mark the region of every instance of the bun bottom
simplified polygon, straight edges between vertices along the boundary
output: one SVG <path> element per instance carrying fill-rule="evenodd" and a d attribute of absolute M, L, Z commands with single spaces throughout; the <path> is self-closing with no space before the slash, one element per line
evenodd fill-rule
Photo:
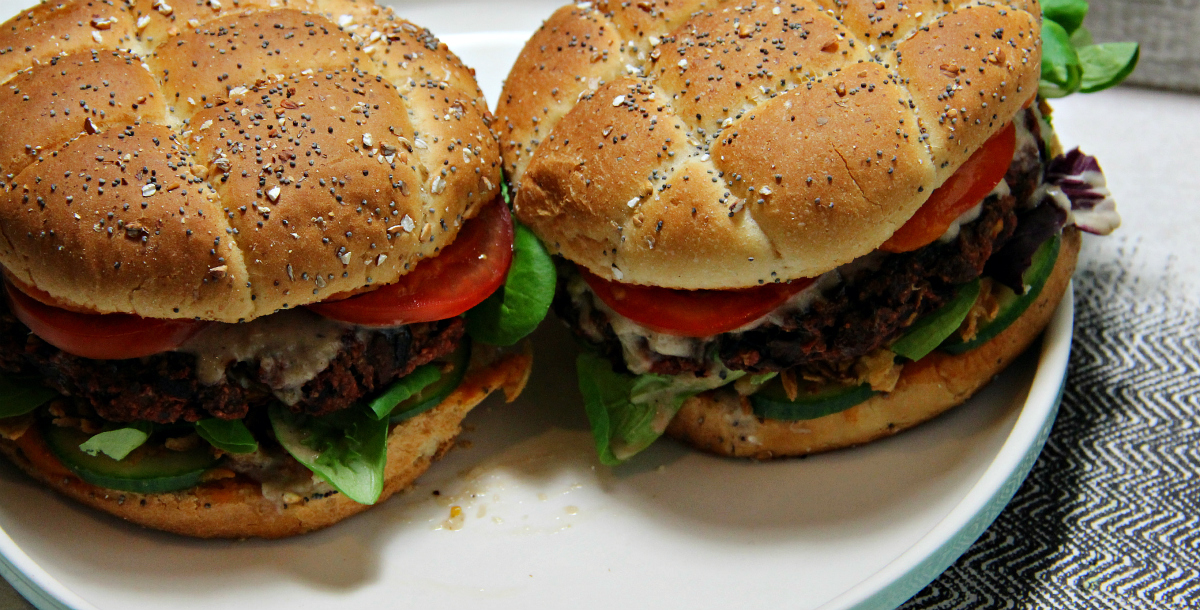
<path fill-rule="evenodd" d="M 263 496 L 260 484 L 242 476 L 205 483 L 179 492 L 144 494 L 118 491 L 97 487 L 76 477 L 51 454 L 34 426 L 16 441 L 0 440 L 0 451 L 25 472 L 60 493 L 83 504 L 145 527 L 200 538 L 282 538 L 324 528 L 372 507 L 354 502 L 341 493 L 317 494 L 284 506 Z M 449 451 L 461 429 L 460 424 L 468 412 L 496 390 L 503 390 L 510 403 L 522 390 L 531 370 L 532 356 L 527 354 L 509 354 L 487 362 L 474 359 L 464 382 L 438 406 L 390 429 L 384 487 L 376 504 L 405 489 L 436 460 Z"/>
<path fill-rule="evenodd" d="M 668 426 L 666 433 L 701 450 L 724 456 L 763 459 L 806 455 L 862 444 L 894 434 L 928 420 L 964 402 L 988 383 L 1028 347 L 1048 324 L 1070 281 L 1077 260 L 1081 239 L 1077 229 L 1070 227 L 1064 230 L 1061 250 L 1052 272 L 1040 295 L 1024 314 L 992 340 L 973 350 L 957 356 L 936 350 L 919 361 L 905 365 L 899 382 L 892 392 L 878 395 L 847 410 L 812 420 L 796 421 L 761 419 L 754 414 L 748 399 L 730 390 L 709 391 L 688 400 Z"/>

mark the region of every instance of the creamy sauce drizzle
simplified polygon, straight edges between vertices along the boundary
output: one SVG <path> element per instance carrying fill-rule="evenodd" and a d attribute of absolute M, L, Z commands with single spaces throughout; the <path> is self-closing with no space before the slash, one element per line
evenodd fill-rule
<path fill-rule="evenodd" d="M 301 396 L 300 388 L 326 368 L 339 353 L 343 337 L 353 330 L 347 325 L 324 318 L 305 309 L 283 311 L 240 324 L 214 323 L 181 346 L 178 351 L 195 355 L 197 377 L 204 384 L 215 385 L 226 381 L 226 370 L 232 364 L 239 362 L 257 362 L 276 397 L 286 404 L 295 404 Z"/>
<path fill-rule="evenodd" d="M 260 483 L 263 497 L 273 502 L 280 508 L 299 501 L 306 497 L 323 496 L 334 490 L 330 485 L 278 448 L 270 451 L 260 448 L 256 451 L 248 454 L 228 454 L 225 458 L 225 466 Z"/>

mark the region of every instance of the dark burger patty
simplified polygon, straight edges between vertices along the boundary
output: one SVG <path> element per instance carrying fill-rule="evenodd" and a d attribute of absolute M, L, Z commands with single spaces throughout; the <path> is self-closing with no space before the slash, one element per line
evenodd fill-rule
<path fill-rule="evenodd" d="M 209 418 L 242 419 L 253 409 L 278 401 L 269 389 L 270 377 L 257 362 L 240 362 L 227 366 L 225 382 L 209 386 L 197 380 L 195 355 L 171 351 L 145 358 L 125 360 L 96 360 L 70 355 L 41 340 L 13 316 L 4 299 L 0 299 L 0 372 L 38 377 L 49 387 L 81 403 L 105 420 L 168 423 Z M 462 339 L 464 325 L 460 318 L 436 322 L 413 324 L 392 329 L 349 332 L 342 338 L 341 349 L 330 365 L 301 387 L 302 398 L 289 408 L 298 413 L 321 415 L 343 410 L 362 398 L 380 390 L 419 366 L 453 351 Z"/>
<path fill-rule="evenodd" d="M 1011 237 L 1018 223 L 1017 204 L 1029 199 L 1041 182 L 1047 155 L 1034 114 L 1027 110 L 1026 124 L 1037 137 L 1041 150 L 1017 157 L 1005 177 L 1013 194 L 1004 197 L 990 196 L 984 201 L 979 219 L 962 226 L 956 240 L 943 244 L 938 242 L 909 253 L 886 255 L 876 270 L 861 272 L 851 281 L 843 282 L 804 312 L 795 313 L 778 323 L 766 323 L 748 332 L 721 334 L 714 339 L 718 356 L 727 368 L 755 373 L 776 372 L 799 366 L 815 373 L 843 370 L 862 357 L 890 344 L 920 317 L 933 312 L 952 298 L 959 286 L 980 277 L 989 258 Z M 554 303 L 556 314 L 570 325 L 578 336 L 595 346 L 613 362 L 622 363 L 622 346 L 603 312 L 592 306 L 585 314 L 573 301 L 561 285 Z M 652 354 L 651 373 L 675 375 L 687 372 L 703 373 L 708 367 L 708 360 Z M 582 328 L 602 329 L 603 339 L 599 342 Z"/>
<path fill-rule="evenodd" d="M 789 316 L 779 324 L 764 324 L 748 332 L 723 334 L 719 343 L 720 358 L 729 369 L 753 372 L 776 372 L 795 366 L 830 366 L 837 368 L 890 344 L 920 317 L 938 309 L 954 296 L 957 287 L 981 276 L 987 258 L 1012 235 L 1016 225 L 1015 198 L 1011 196 L 988 198 L 979 220 L 962 227 L 958 239 L 943 245 L 932 245 L 913 252 L 886 257 L 878 270 L 839 286 L 804 312 Z"/>

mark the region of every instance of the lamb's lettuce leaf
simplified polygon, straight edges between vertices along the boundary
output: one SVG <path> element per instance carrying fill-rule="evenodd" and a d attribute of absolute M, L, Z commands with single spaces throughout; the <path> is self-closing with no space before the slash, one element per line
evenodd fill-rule
<path fill-rule="evenodd" d="M 1039 92 L 1042 97 L 1051 98 L 1063 97 L 1079 90 L 1082 80 L 1083 70 L 1076 50 L 1070 40 L 1070 36 L 1064 27 L 1053 21 L 1045 20 L 1042 27 L 1042 37 L 1041 80 Z"/>
<path fill-rule="evenodd" d="M 608 359 L 584 350 L 577 359 L 577 373 L 587 415 L 592 427 L 593 437 L 601 464 L 617 465 L 643 450 L 661 436 L 667 425 L 688 398 L 707 390 L 731 383 L 745 374 L 717 367 L 706 376 L 644 374 L 635 376 L 614 371 Z"/>
<path fill-rule="evenodd" d="M 269 417 L 276 436 L 280 443 L 294 458 L 349 498 L 362 504 L 372 504 L 378 500 L 383 488 L 389 421 L 385 419 L 377 419 L 374 411 L 364 404 L 359 404 L 333 414 L 319 417 L 296 414 L 279 404 L 269 407 Z"/>
<path fill-rule="evenodd" d="M 1137 42 L 1117 42 L 1088 45 L 1077 49 L 1079 60 L 1083 69 L 1080 91 L 1084 93 L 1092 93 L 1112 87 L 1121 82 L 1130 75 L 1136 66 L 1140 55 L 1140 48 Z"/>
<path fill-rule="evenodd" d="M 1041 4 L 1044 19 L 1057 23 L 1069 34 L 1073 34 L 1080 29 L 1087 14 L 1089 8 L 1086 0 L 1044 0 Z"/>
<path fill-rule="evenodd" d="M 79 445 L 79 449 L 91 456 L 96 456 L 102 453 L 107 455 L 113 459 L 119 461 L 146 442 L 153 431 L 153 425 L 146 422 L 137 422 L 123 428 L 98 433 Z"/>
<path fill-rule="evenodd" d="M 526 226 L 514 219 L 513 261 L 504 285 L 487 299 L 466 313 L 466 330 L 473 339 L 495 346 L 511 346 L 532 332 L 547 314 L 555 293 L 557 276 L 554 262 L 542 243 Z M 501 178 L 501 195 L 506 205 L 513 205 L 507 179 Z"/>
<path fill-rule="evenodd" d="M 8 376 L 0 376 L 0 418 L 14 417 L 27 414 L 59 395 L 57 392 L 34 382 Z"/>
<path fill-rule="evenodd" d="M 556 270 L 552 259 L 539 239 L 528 228 L 514 220 L 513 260 L 504 285 L 484 301 L 469 311 L 466 316 L 466 329 L 473 339 L 492 345 L 505 346 L 513 345 L 533 331 L 546 315 L 553 299 L 556 285 Z"/>
<path fill-rule="evenodd" d="M 1089 9 L 1086 0 L 1048 0 L 1042 3 L 1043 23 L 1042 73 L 1039 93 L 1042 98 L 1063 97 L 1076 92 L 1093 93 L 1119 84 L 1133 72 L 1140 56 L 1139 45 L 1135 42 L 1123 42 L 1094 44 L 1090 32 L 1082 25 Z"/>
<path fill-rule="evenodd" d="M 251 433 L 242 420 L 224 420 L 216 418 L 206 418 L 195 423 L 195 430 L 198 435 L 213 446 L 228 453 L 237 454 L 252 453 L 258 449 L 258 444 Z"/>

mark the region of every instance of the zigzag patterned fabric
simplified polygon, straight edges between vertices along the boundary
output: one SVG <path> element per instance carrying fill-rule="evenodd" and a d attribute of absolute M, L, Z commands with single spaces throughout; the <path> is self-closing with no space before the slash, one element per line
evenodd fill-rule
<path fill-rule="evenodd" d="M 1129 261 L 1137 259 L 1136 247 L 1114 262 L 1089 265 L 1076 278 L 1076 323 L 1068 381 L 1057 420 L 1041 456 L 1012 502 L 974 545 L 940 577 L 901 607 L 905 610 L 957 610 L 993 608 L 1135 609 L 1179 609 L 1200 607 L 1200 359 L 1200 309 L 1181 301 L 1169 278 L 1156 283 L 1133 271 Z"/>

